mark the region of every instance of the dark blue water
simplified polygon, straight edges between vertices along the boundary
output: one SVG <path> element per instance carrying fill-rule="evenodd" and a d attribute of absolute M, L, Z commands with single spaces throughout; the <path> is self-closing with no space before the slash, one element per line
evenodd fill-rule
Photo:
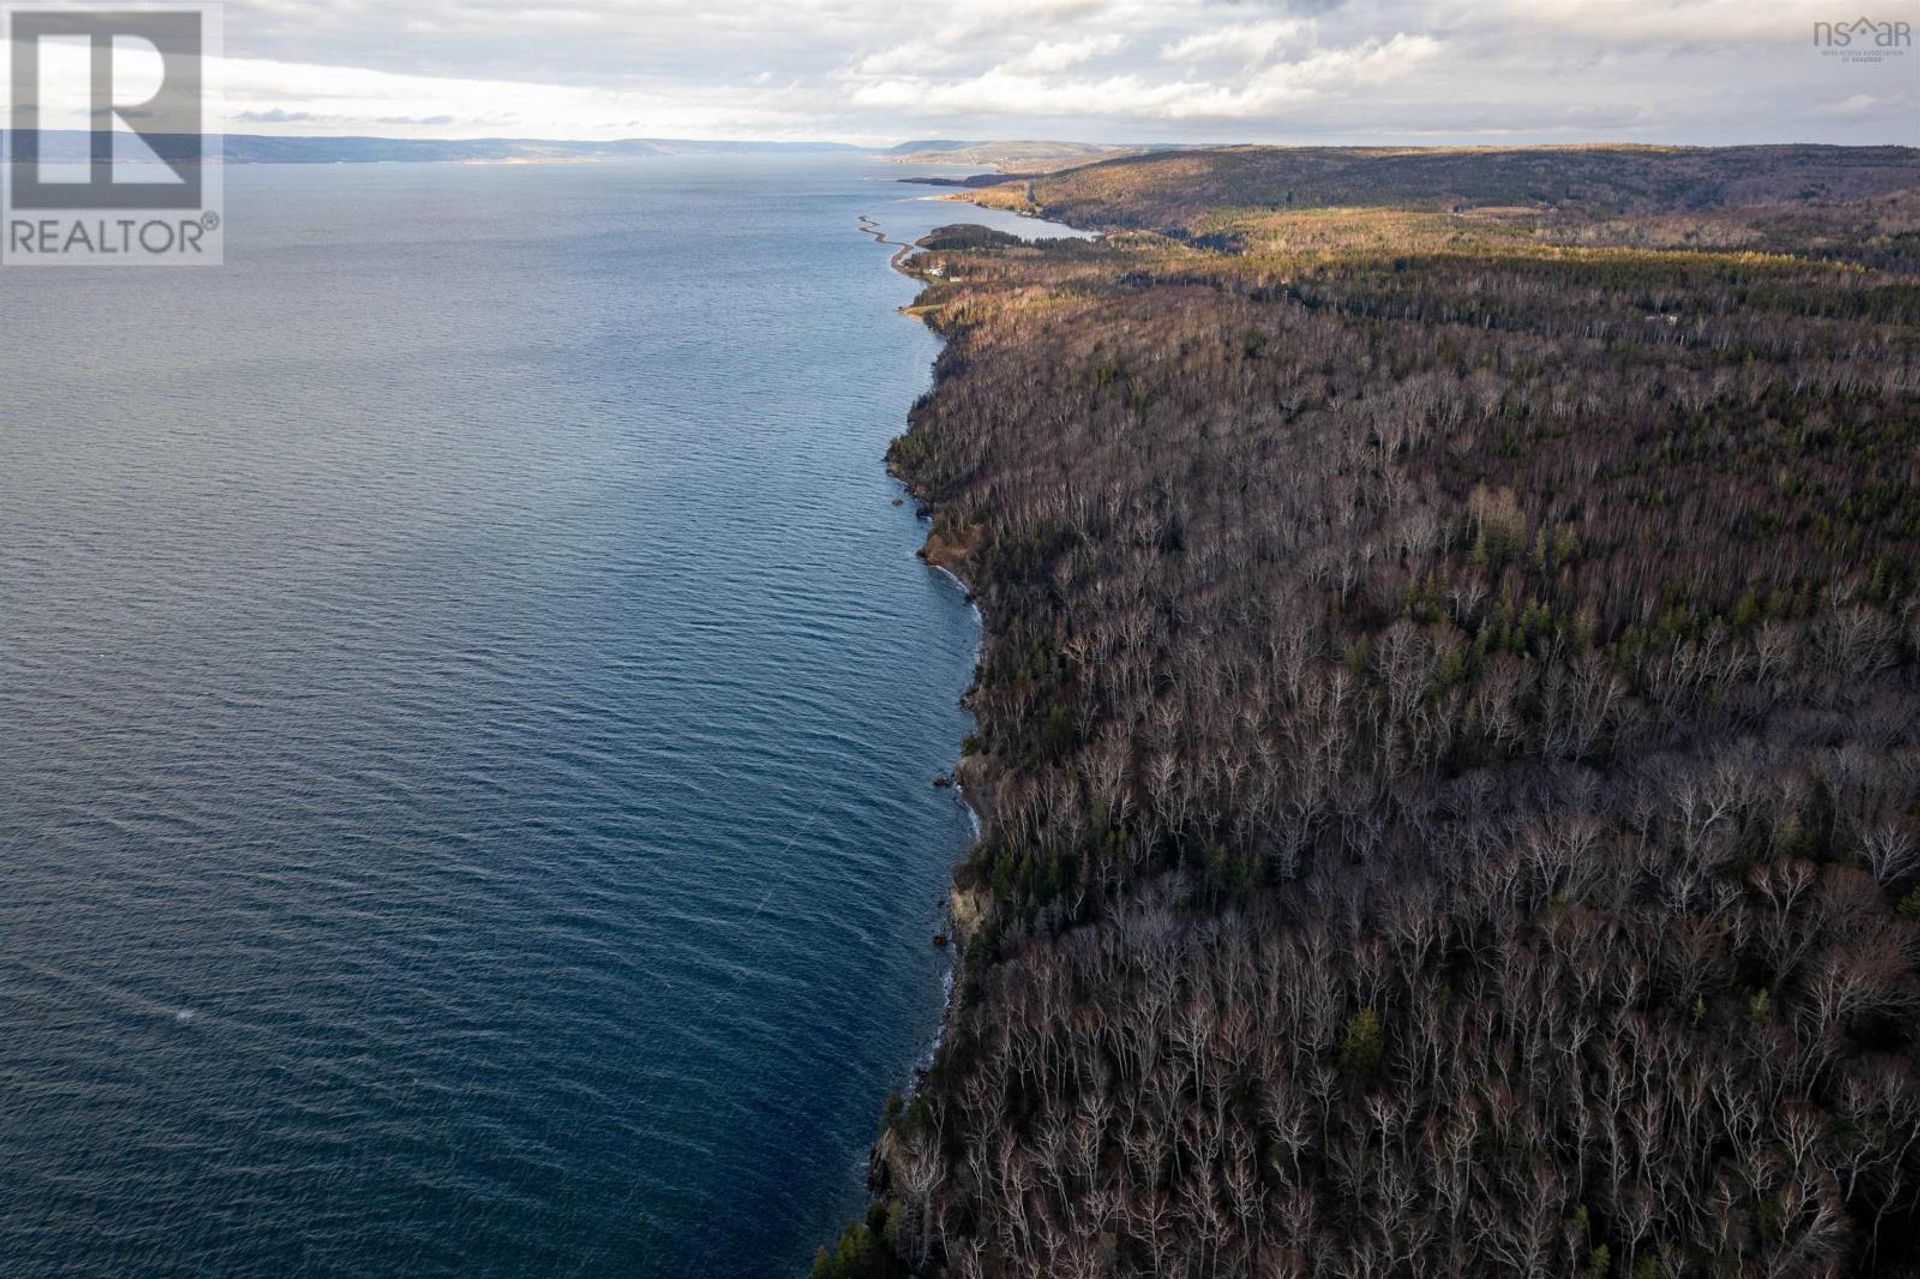
<path fill-rule="evenodd" d="M 936 354 L 934 338 L 895 310 L 914 290 L 854 224 L 866 212 L 904 237 L 951 217 L 870 161 L 733 159 L 554 167 L 235 168 L 228 175 L 228 266 L 200 271 L 10 270 L 0 284 L 0 1271 L 8 1275 L 770 1275 L 794 1273 L 863 1196 L 864 1155 L 883 1095 L 905 1083 L 937 1024 L 946 959 L 929 945 L 966 817 L 928 778 L 956 754 L 974 625 L 954 586 L 911 557 L 921 532 L 879 463 Z"/>

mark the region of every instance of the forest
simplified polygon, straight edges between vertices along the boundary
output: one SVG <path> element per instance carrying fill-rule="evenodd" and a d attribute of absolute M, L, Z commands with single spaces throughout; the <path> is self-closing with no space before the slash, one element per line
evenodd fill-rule
<path fill-rule="evenodd" d="M 946 339 L 934 381 L 889 456 L 931 523 L 926 555 L 968 582 L 986 626 L 958 776 L 985 825 L 954 879 L 960 971 L 939 1052 L 910 1095 L 888 1102 L 873 1160 L 874 1209 L 817 1258 L 814 1276 L 1580 1276 L 1584 1279 L 1905 1274 L 1920 1260 L 1920 555 L 1920 152 L 1830 148 L 1313 152 L 1246 149 L 1127 158 L 968 193 L 1108 232 L 1097 241 L 1025 241 L 961 225 L 930 235 L 907 264 L 927 285 L 914 308 Z"/>

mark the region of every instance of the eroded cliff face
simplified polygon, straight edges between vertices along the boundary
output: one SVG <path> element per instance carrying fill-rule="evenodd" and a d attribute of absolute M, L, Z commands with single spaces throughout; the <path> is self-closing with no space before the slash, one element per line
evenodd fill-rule
<path fill-rule="evenodd" d="M 965 568 L 968 557 L 980 544 L 985 534 L 984 526 L 977 524 L 955 524 L 937 519 L 919 554 L 929 565 L 951 571 L 964 582 L 966 578 Z"/>
<path fill-rule="evenodd" d="M 955 887 L 951 893 L 949 907 L 950 918 L 955 931 L 956 939 L 962 943 L 977 933 L 986 918 L 988 903 L 986 894 L 979 890 Z"/>

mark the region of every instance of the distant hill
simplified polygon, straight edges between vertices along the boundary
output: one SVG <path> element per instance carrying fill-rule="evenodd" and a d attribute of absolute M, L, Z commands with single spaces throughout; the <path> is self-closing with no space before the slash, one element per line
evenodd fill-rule
<path fill-rule="evenodd" d="M 230 164 L 398 163 L 421 162 L 531 162 L 626 158 L 681 154 L 724 154 L 857 152 L 865 149 L 837 143 L 760 141 L 714 141 L 671 139 L 629 139 L 598 141 L 491 138 L 465 139 L 426 139 L 228 134 L 223 140 L 223 160 Z M 43 155 L 56 162 L 85 163 L 89 153 L 89 135 L 82 131 L 46 131 L 42 136 Z M 155 149 L 167 154 L 181 154 L 163 138 Z"/>
<path fill-rule="evenodd" d="M 1096 161 L 1144 154 L 1152 147 L 1035 140 L 976 141 L 923 140 L 899 144 L 886 152 L 887 158 L 898 163 L 946 163 L 991 166 L 1007 171 L 1048 172 Z"/>
<path fill-rule="evenodd" d="M 577 142 L 521 139 L 399 139 L 372 137 L 287 137 L 264 135 L 228 135 L 224 141 L 224 161 L 233 164 L 276 163 L 465 162 L 521 162 L 657 156 L 668 153 L 660 144 L 647 140 L 625 140 L 609 142 Z"/>
<path fill-rule="evenodd" d="M 425 140 L 419 139 L 293 137 L 260 135 L 228 135 L 224 142 L 227 163 L 253 163 L 487 161 L 508 162 L 627 158 L 664 155 L 858 152 L 864 148 L 825 142 L 725 141 L 644 138 L 597 141 L 500 139 Z"/>
<path fill-rule="evenodd" d="M 1154 229 L 1191 228 L 1218 209 L 1304 209 L 1320 207 L 1394 207 L 1435 211 L 1508 210 L 1611 216 L 1700 211 L 1780 201 L 1854 199 L 1910 188 L 1920 182 L 1920 152 L 1911 148 L 1792 145 L 1710 148 L 1592 145 L 1575 147 L 1481 148 L 1344 148 L 1230 147 L 1111 158 L 1041 178 L 1017 195 L 1076 225 L 1134 226 Z"/>

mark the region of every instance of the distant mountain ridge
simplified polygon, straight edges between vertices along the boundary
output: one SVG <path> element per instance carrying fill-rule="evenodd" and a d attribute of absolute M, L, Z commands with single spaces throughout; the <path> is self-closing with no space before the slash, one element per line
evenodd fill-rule
<path fill-rule="evenodd" d="M 1432 211 L 1500 210 L 1536 215 L 1655 216 L 1783 202 L 1860 199 L 1914 189 L 1920 182 L 1920 148 L 1793 144 L 1712 148 L 1622 144 L 1588 144 L 1556 147 L 1218 147 L 1109 159 L 995 190 L 995 203 L 1017 208 L 1037 206 L 1045 215 L 1079 225 L 1194 232 L 1219 208 L 1287 210 L 1339 207 L 1395 207 Z"/>
<path fill-rule="evenodd" d="M 718 141 L 642 138 L 596 141 L 495 138 L 455 139 L 419 139 L 352 136 L 335 137 L 227 134 L 222 141 L 222 161 L 230 164 L 283 163 L 474 162 L 527 162 L 608 159 L 687 154 L 858 153 L 868 148 L 830 142 Z M 41 135 L 42 155 L 55 162 L 85 163 L 89 155 L 90 133 L 48 130 Z M 198 150 L 184 138 L 162 138 L 152 148 L 162 156 L 192 154 Z"/>
<path fill-rule="evenodd" d="M 1038 140 L 967 141 L 934 139 L 904 142 L 885 151 L 888 159 L 900 163 L 952 163 L 994 166 L 1007 171 L 1044 172 L 1067 168 L 1096 161 L 1116 159 L 1169 148 L 1155 146 L 1107 144 Z"/>
<path fill-rule="evenodd" d="M 221 159 L 228 164 L 403 163 L 438 162 L 529 163 L 708 154 L 875 154 L 899 163 L 920 164 L 950 163 L 998 169 L 1003 173 L 1047 173 L 1085 164 L 1148 154 L 1171 148 L 1034 140 L 980 141 L 922 139 L 883 149 L 835 142 L 648 138 L 601 140 L 498 138 L 449 139 L 228 133 L 222 140 Z M 86 163 L 92 135 L 82 130 L 47 130 L 40 136 L 43 155 L 57 163 Z M 152 150 L 165 157 L 198 155 L 198 140 L 183 135 L 149 140 Z"/>

